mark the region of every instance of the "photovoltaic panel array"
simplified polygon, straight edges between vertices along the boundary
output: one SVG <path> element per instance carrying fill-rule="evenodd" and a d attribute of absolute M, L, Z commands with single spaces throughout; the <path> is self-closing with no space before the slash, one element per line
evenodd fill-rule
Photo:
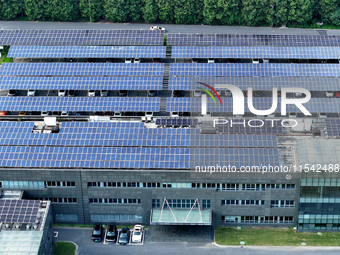
<path fill-rule="evenodd" d="M 0 72 L 1 75 L 12 76 L 16 75 L 25 76 L 44 76 L 48 75 L 59 76 L 101 76 L 105 75 L 110 76 L 163 76 L 164 68 L 164 64 L 144 63 L 137 64 L 117 63 L 3 63 Z"/>
<path fill-rule="evenodd" d="M 172 58 L 235 58 L 246 59 L 257 58 L 280 59 L 340 59 L 340 47 L 248 47 L 230 46 L 214 47 L 210 46 L 208 47 L 177 46 L 172 47 Z"/>
<path fill-rule="evenodd" d="M 164 39 L 164 31 L 138 30 L 60 30 L 21 30 L 0 30 L 0 45 L 33 45 L 31 46 L 40 45 L 94 45 L 163 45 Z"/>
<path fill-rule="evenodd" d="M 325 121 L 327 133 L 330 136 L 340 136 L 340 119 L 326 119 Z"/>
<path fill-rule="evenodd" d="M 166 54 L 166 46 L 11 46 L 7 57 L 32 58 L 165 58 Z"/>
<path fill-rule="evenodd" d="M 264 77 L 266 76 L 240 77 L 235 76 L 233 77 L 198 77 L 200 78 L 192 77 L 169 77 L 169 90 L 192 90 L 195 83 L 198 87 L 202 86 L 197 82 L 202 82 L 210 85 L 214 87 L 216 83 L 217 84 L 227 84 L 234 85 L 241 89 L 241 90 L 246 91 L 250 87 L 254 90 L 264 91 L 269 90 L 271 91 L 274 86 L 279 90 L 284 87 L 285 88 L 305 88 L 311 91 L 335 91 L 339 90 L 340 79 L 337 77 L 309 77 L 305 76 L 285 77 L 284 79 L 281 77 Z"/>
<path fill-rule="evenodd" d="M 1 199 L 0 202 L 0 222 L 7 223 L 34 223 L 37 217 L 38 211 L 40 205 L 40 201 L 28 200 L 21 200 L 5 199 Z"/>
<path fill-rule="evenodd" d="M 340 69 L 339 65 L 329 64 L 266 64 L 256 65 L 249 63 L 231 63 L 215 64 L 181 63 L 172 63 L 170 67 L 170 76 L 191 76 L 195 77 L 200 76 L 206 77 L 231 76 L 278 76 L 282 77 L 291 76 L 319 76 L 340 77 Z"/>
<path fill-rule="evenodd" d="M 7 111 L 90 111 L 88 112 L 97 111 L 119 111 L 126 112 L 124 111 L 137 112 L 158 112 L 160 105 L 160 98 L 129 97 L 121 98 L 123 97 L 51 97 L 0 97 L 0 109 Z"/>
<path fill-rule="evenodd" d="M 309 102 L 302 104 L 309 112 L 314 113 L 340 113 L 340 106 L 338 98 L 311 98 Z M 167 112 L 201 112 L 201 98 L 194 98 L 185 97 L 181 98 L 167 98 Z M 208 98 L 207 103 L 207 112 L 233 112 L 233 107 L 232 98 L 222 98 L 222 106 L 219 104 L 215 105 L 213 101 Z M 272 98 L 259 97 L 261 98 L 253 98 L 253 106 L 258 110 L 267 110 L 271 108 L 272 104 Z M 286 109 L 287 113 L 294 112 L 301 112 L 296 106 L 288 103 Z M 279 97 L 277 107 L 275 112 L 279 113 L 281 110 L 281 101 Z M 247 106 L 246 99 L 245 102 L 245 112 L 250 112 Z"/>
<path fill-rule="evenodd" d="M 24 90 L 28 89 L 45 90 L 73 89 L 76 90 L 91 90 L 89 89 L 98 90 L 161 90 L 163 78 L 161 77 L 29 77 L 0 77 L 0 89 L 19 89 Z"/>
<path fill-rule="evenodd" d="M 174 34 L 169 33 L 167 39 L 167 45 L 190 46 L 308 46 L 312 47 L 319 46 L 340 46 L 340 36 L 332 35 L 250 35 L 228 34 L 180 34 L 182 33 Z"/>
<path fill-rule="evenodd" d="M 185 169 L 194 168 L 198 164 L 215 164 L 226 165 L 230 164 L 238 167 L 249 164 L 267 164 L 278 165 L 278 157 L 276 136 L 270 135 L 238 135 L 200 134 L 200 129 L 169 129 L 145 128 L 144 123 L 118 122 L 103 123 L 81 122 L 61 123 L 60 132 L 47 134 L 43 133 L 32 133 L 28 129 L 27 133 L 8 132 L 1 134 L 0 155 L 0 164 L 5 167 L 19 167 L 88 168 L 134 168 Z M 2 126 L 7 128 L 12 126 L 17 127 L 16 123 L 3 121 Z M 32 121 L 22 127 L 32 127 Z"/>

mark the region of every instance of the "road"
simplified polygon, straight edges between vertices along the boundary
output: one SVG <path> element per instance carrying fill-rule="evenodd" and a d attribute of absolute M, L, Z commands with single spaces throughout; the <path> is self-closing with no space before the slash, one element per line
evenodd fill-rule
<path fill-rule="evenodd" d="M 166 27 L 166 33 L 191 33 L 214 34 L 265 34 L 288 35 L 312 35 L 325 34 L 340 35 L 340 30 L 323 30 L 319 31 L 314 29 L 282 28 L 258 27 L 232 26 L 219 26 L 197 25 L 183 25 L 161 24 L 128 23 L 120 23 L 98 22 L 94 23 L 84 22 L 46 22 L 24 21 L 0 21 L 0 28 L 3 29 L 147 29 L 152 25 L 158 25 Z"/>
<path fill-rule="evenodd" d="M 157 255 L 171 255 L 175 254 L 198 255 L 223 255 L 227 254 L 238 255 L 306 255 L 336 255 L 340 254 L 340 247 L 267 247 L 245 246 L 242 248 L 239 246 L 219 247 L 210 242 L 161 242 L 148 242 L 148 232 L 146 232 L 145 241 L 143 246 L 139 245 L 132 245 L 122 246 L 115 244 L 111 244 L 95 243 L 91 241 L 91 229 L 87 228 L 56 228 L 54 229 L 58 234 L 54 241 L 72 241 L 78 245 L 78 254 L 81 255 L 106 254 Z"/>

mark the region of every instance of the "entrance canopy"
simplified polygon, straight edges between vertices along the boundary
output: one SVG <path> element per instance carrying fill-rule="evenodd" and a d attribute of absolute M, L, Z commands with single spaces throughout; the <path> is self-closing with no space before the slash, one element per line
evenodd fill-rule
<path fill-rule="evenodd" d="M 200 210 L 196 209 L 192 210 L 188 209 L 171 209 L 173 210 L 168 209 L 160 210 L 162 209 L 151 210 L 150 223 L 152 225 L 211 225 L 212 213 L 210 209 L 206 210 Z"/>

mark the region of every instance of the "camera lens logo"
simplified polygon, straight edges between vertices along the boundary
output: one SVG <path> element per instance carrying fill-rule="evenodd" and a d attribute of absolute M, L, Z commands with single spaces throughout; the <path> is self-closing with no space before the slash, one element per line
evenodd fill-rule
<path fill-rule="evenodd" d="M 302 104 L 308 102 L 311 98 L 311 94 L 309 90 L 302 88 L 281 88 L 281 115 L 286 115 L 287 104 L 292 104 L 296 106 L 301 112 L 308 116 L 312 115 Z M 245 109 L 244 96 L 242 90 L 234 85 L 224 84 L 215 84 L 215 88 L 211 86 L 205 83 L 199 82 L 198 83 L 207 87 L 216 95 L 220 102 L 221 106 L 223 106 L 222 101 L 220 97 L 215 89 L 216 88 L 220 88 L 227 89 L 231 92 L 233 100 L 233 115 L 244 115 Z M 248 92 L 247 105 L 250 112 L 256 115 L 268 115 L 274 113 L 277 108 L 278 100 L 278 89 L 275 87 L 273 87 L 272 92 L 272 105 L 269 109 L 265 110 L 261 110 L 255 109 L 253 102 L 253 92 L 252 88 L 248 88 Z M 201 98 L 201 111 L 202 115 L 207 115 L 207 95 L 202 93 Z M 287 93 L 302 93 L 306 96 L 302 98 L 287 98 Z M 203 88 L 198 88 L 200 89 L 208 94 L 213 100 L 216 107 L 217 105 L 216 100 L 211 92 Z"/>

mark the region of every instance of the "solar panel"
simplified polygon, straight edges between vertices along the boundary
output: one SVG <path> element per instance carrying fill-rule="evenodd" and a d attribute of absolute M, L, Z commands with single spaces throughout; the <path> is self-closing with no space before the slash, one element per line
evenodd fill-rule
<path fill-rule="evenodd" d="M 27 167 L 58 168 L 117 168 L 121 169 L 125 168 L 129 169 L 134 168 L 162 169 L 166 168 L 175 169 L 195 169 L 195 166 L 210 166 L 218 164 L 222 166 L 232 165 L 238 168 L 249 165 L 253 166 L 268 165 L 277 166 L 279 162 L 277 148 L 177 148 L 149 147 L 69 147 L 9 146 L 0 146 L 0 164 L 4 167 Z"/>
<path fill-rule="evenodd" d="M 163 78 L 161 77 L 0 77 L 0 89 L 17 89 L 24 90 L 28 89 L 45 90 L 73 89 L 76 90 L 91 90 L 89 89 L 98 90 L 161 90 Z"/>
<path fill-rule="evenodd" d="M 173 34 L 169 33 L 167 37 L 167 45 L 192 46 L 253 46 L 313 46 L 311 47 L 320 46 L 340 46 L 340 36 L 334 35 L 259 35 L 221 34 L 180 34 L 182 33 Z"/>
<path fill-rule="evenodd" d="M 92 30 L 94 29 L 86 30 L 23 30 L 0 30 L 0 45 L 74 45 L 163 45 L 164 39 L 164 31 L 140 30 L 111 30 L 107 29 L 103 30 Z"/>
<path fill-rule="evenodd" d="M 206 64 L 192 63 L 172 63 L 170 66 L 170 76 L 191 76 L 195 77 L 200 76 L 210 77 L 227 76 L 278 76 L 282 77 L 291 76 L 319 76 L 340 77 L 340 69 L 338 65 L 330 64 L 257 64 L 259 65 L 248 63 L 218 63 L 212 64 L 204 63 Z"/>
<path fill-rule="evenodd" d="M 17 200 L 5 199 L 1 199 L 0 202 L 0 222 L 7 223 L 34 223 L 37 217 L 38 211 L 40 205 L 40 201 L 28 200 Z"/>
<path fill-rule="evenodd" d="M 336 59 L 340 58 L 340 47 L 267 47 L 252 47 L 226 46 L 216 47 L 210 46 L 206 47 L 178 46 L 174 46 L 172 49 L 172 58 L 235 58 L 248 59 L 257 58 L 280 59 Z"/>
<path fill-rule="evenodd" d="M 160 98 L 128 97 L 123 98 L 121 97 L 0 97 L 0 109 L 7 111 L 80 111 L 84 112 L 89 111 L 91 112 L 96 111 L 119 111 L 126 112 L 124 111 L 137 112 L 158 112 L 160 105 Z"/>
<path fill-rule="evenodd" d="M 332 136 L 340 136 L 340 119 L 327 119 L 325 120 L 327 135 Z"/>
<path fill-rule="evenodd" d="M 217 84 L 227 84 L 234 85 L 241 89 L 241 90 L 246 91 L 250 87 L 254 90 L 259 90 L 261 91 L 270 90 L 274 87 L 278 88 L 279 91 L 282 88 L 305 88 L 311 91 L 335 91 L 339 90 L 340 79 L 337 77 L 308 77 L 306 76 L 286 77 L 283 79 L 280 77 L 267 77 L 263 76 L 261 77 L 257 76 L 249 77 L 239 77 L 235 76 L 233 77 L 198 77 L 200 78 L 192 77 L 169 77 L 169 90 L 192 90 L 194 84 L 199 84 L 196 82 L 202 82 L 210 85 L 214 87 L 216 83 Z"/>
<path fill-rule="evenodd" d="M 201 98 L 194 98 L 184 97 L 182 98 L 168 98 L 166 112 L 201 112 Z M 303 104 L 308 111 L 312 113 L 340 113 L 340 108 L 339 99 L 335 98 L 311 98 L 309 102 Z M 207 112 L 233 112 L 233 107 L 232 98 L 225 98 L 221 97 L 222 105 L 215 105 L 213 100 L 207 100 Z M 267 110 L 271 108 L 272 104 L 272 98 L 261 97 L 259 98 L 253 98 L 253 102 L 255 109 L 262 110 Z M 301 112 L 295 105 L 289 104 L 288 103 L 286 110 L 288 112 Z M 276 112 L 280 113 L 281 109 L 281 101 L 279 97 Z M 245 112 L 250 112 L 248 108 L 245 99 Z"/>
<path fill-rule="evenodd" d="M 3 63 L 0 72 L 1 75 L 11 76 L 15 75 L 26 76 L 44 76 L 48 75 L 63 76 L 101 76 L 105 75 L 114 76 L 163 76 L 164 68 L 164 64 L 144 63 L 137 64 L 117 63 Z"/>
<path fill-rule="evenodd" d="M 165 58 L 166 54 L 166 46 L 11 46 L 7 57 L 32 58 Z"/>

